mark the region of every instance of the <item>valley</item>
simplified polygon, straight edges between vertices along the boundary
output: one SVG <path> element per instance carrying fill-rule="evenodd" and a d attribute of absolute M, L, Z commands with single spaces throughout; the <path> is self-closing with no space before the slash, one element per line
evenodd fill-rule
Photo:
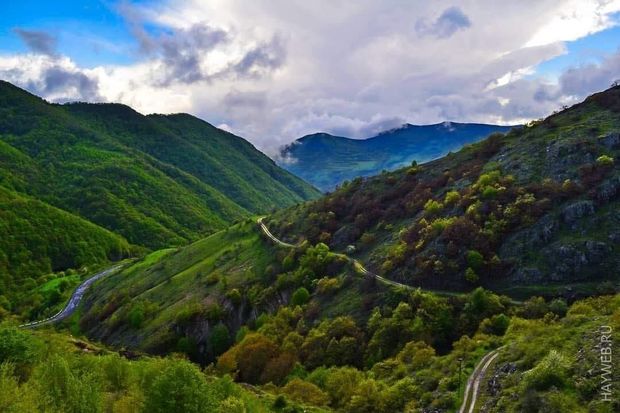
<path fill-rule="evenodd" d="M 3 363 L 0 381 L 17 396 L 1 398 L 12 408 L 59 411 L 59 399 L 74 407 L 91 402 L 94 410 L 133 411 L 214 411 L 475 412 L 531 411 L 612 412 L 617 405 L 601 403 L 595 390 L 598 377 L 588 373 L 597 355 L 591 350 L 599 325 L 611 325 L 616 344 L 620 327 L 618 224 L 620 88 L 614 87 L 541 121 L 501 134 L 496 133 L 445 157 L 368 177 L 358 177 L 320 198 L 311 187 L 290 178 L 289 201 L 281 205 L 276 193 L 270 202 L 252 210 L 240 191 L 234 216 L 221 215 L 217 225 L 199 230 L 182 220 L 196 218 L 181 209 L 176 219 L 161 219 L 176 235 L 166 238 L 163 232 L 137 232 L 123 208 L 109 210 L 110 219 L 90 222 L 91 210 L 73 207 L 75 187 L 45 193 L 25 178 L 47 179 L 34 159 L 42 158 L 7 132 L 0 136 L 9 167 L 1 169 L 5 213 L 3 251 L 16 251 L 5 258 L 0 306 L 0 356 Z M 182 183 L 150 200 L 163 215 L 177 188 L 198 188 L 210 179 L 172 151 L 143 146 L 124 129 L 134 130 L 143 119 L 125 108 L 69 105 L 68 113 L 97 128 L 91 153 L 108 134 L 144 159 Z M 95 175 L 107 192 L 106 179 L 141 189 L 104 169 Z M 180 391 L 173 405 L 160 396 L 174 386 Z M 233 199 L 213 187 L 224 207 Z M 193 206 L 203 192 L 197 191 L 182 205 Z M 114 195 L 131 203 L 131 191 Z M 178 130 L 173 135 L 194 139 L 188 131 Z M 35 250 L 39 245 L 57 245 L 60 253 L 50 248 Z M 59 116 L 61 107 L 41 105 Z M 68 389 L 37 402 L 42 394 Z M 54 169 L 73 168 L 69 162 Z M 63 153 L 74 147 L 61 145 Z"/>

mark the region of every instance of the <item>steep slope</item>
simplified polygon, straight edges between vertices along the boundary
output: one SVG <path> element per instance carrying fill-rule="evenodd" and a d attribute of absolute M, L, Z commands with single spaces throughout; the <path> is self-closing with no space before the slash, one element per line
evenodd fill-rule
<path fill-rule="evenodd" d="M 2 309 L 22 312 L 21 305 L 37 306 L 31 294 L 36 286 L 46 281 L 49 273 L 71 269 L 77 269 L 86 265 L 93 265 L 119 259 L 129 255 L 131 246 L 123 238 L 83 219 L 37 200 L 16 193 L 0 186 L 0 298 L 0 314 Z"/>
<path fill-rule="evenodd" d="M 0 157 L 4 160 L 0 169 L 0 185 L 31 195 L 53 205 L 79 215 L 95 223 L 125 236 L 130 242 L 151 247 L 179 244 L 225 227 L 228 223 L 254 212 L 265 211 L 277 206 L 290 205 L 317 195 L 316 190 L 280 168 L 242 139 L 217 129 L 189 115 L 159 116 L 143 116 L 123 105 L 52 105 L 6 82 L 0 82 Z"/>
<path fill-rule="evenodd" d="M 512 127 L 481 124 L 467 124 L 452 122 L 445 122 L 438 124 L 421 126 L 406 124 L 399 128 L 385 132 L 368 139 L 352 139 L 322 133 L 304 136 L 281 150 L 280 157 L 282 166 L 324 191 L 333 190 L 337 185 L 360 176 L 369 176 L 378 174 L 383 170 L 391 170 L 411 164 L 412 161 L 425 162 L 438 158 L 452 151 L 456 151 L 466 144 L 478 141 L 494 132 L 506 132 Z"/>
<path fill-rule="evenodd" d="M 591 96 L 582 103 L 521 129 L 513 130 L 505 135 L 496 135 L 435 161 L 366 179 L 356 179 L 336 192 L 309 204 L 277 213 L 267 224 L 275 234 L 294 243 L 300 238 L 328 243 L 332 248 L 343 250 L 352 243 L 356 248 L 356 255 L 368 263 L 376 272 L 403 283 L 441 289 L 465 289 L 480 285 L 517 293 L 549 288 L 540 285 L 611 281 L 618 284 L 620 271 L 620 236 L 618 232 L 620 203 L 620 87 Z M 575 294 L 568 287 L 566 294 Z"/>

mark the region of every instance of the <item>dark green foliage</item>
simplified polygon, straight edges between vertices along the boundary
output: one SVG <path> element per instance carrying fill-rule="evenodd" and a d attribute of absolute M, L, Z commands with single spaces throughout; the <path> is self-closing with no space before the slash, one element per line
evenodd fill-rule
<path fill-rule="evenodd" d="M 233 221 L 256 212 L 264 212 L 274 207 L 289 205 L 319 195 L 316 190 L 282 169 L 244 140 L 188 115 L 159 115 L 143 116 L 123 105 L 107 104 L 87 104 L 51 105 L 3 81 L 0 91 L 0 185 L 22 193 L 27 193 L 50 204 L 66 210 L 122 235 L 135 244 L 158 247 L 183 243 L 222 228 Z"/>
<path fill-rule="evenodd" d="M 306 304 L 309 300 L 310 296 L 310 294 L 306 288 L 302 287 L 301 287 L 295 291 L 291 297 L 291 305 L 302 305 Z"/>
<path fill-rule="evenodd" d="M 162 369 L 152 383 L 145 392 L 145 410 L 154 413 L 171 413 L 175 412 L 182 413 L 198 413 L 208 411 L 211 404 L 209 398 L 209 388 L 197 367 L 187 362 L 180 362 L 170 363 Z"/>
<path fill-rule="evenodd" d="M 24 195 L 21 195 L 0 186 L 0 295 L 12 302 L 11 308 L 15 311 L 24 311 L 28 308 L 33 308 L 38 299 L 34 297 L 36 286 L 46 281 L 43 277 L 51 273 L 69 269 L 104 263 L 110 260 L 117 260 L 130 255 L 131 249 L 126 240 L 79 217 Z M 59 302 L 61 290 L 55 293 L 51 292 L 47 297 L 47 304 L 52 305 Z"/>

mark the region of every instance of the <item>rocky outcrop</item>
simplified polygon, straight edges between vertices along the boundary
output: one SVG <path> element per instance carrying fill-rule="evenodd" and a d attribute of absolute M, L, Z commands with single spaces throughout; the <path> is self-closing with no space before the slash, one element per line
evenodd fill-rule
<path fill-rule="evenodd" d="M 596 193 L 596 198 L 598 202 L 604 203 L 610 201 L 620 194 L 620 177 L 615 177 L 604 182 L 597 188 Z"/>
<path fill-rule="evenodd" d="M 569 244 L 561 243 L 557 243 L 545 248 L 542 252 L 546 258 L 547 264 L 551 271 L 549 277 L 549 281 L 579 281 L 588 279 L 592 279 L 592 271 L 593 267 L 603 262 L 607 254 L 611 251 L 611 247 L 607 244 L 603 242 L 592 240 L 588 240 Z M 598 274 L 602 276 L 605 274 Z"/>
<path fill-rule="evenodd" d="M 561 213 L 562 221 L 567 224 L 571 225 L 583 217 L 588 216 L 594 214 L 595 210 L 593 202 L 588 200 L 581 200 L 573 203 L 567 206 L 563 209 Z"/>
<path fill-rule="evenodd" d="M 615 149 L 620 148 L 620 133 L 612 133 L 600 138 L 600 143 L 606 147 L 610 149 Z"/>

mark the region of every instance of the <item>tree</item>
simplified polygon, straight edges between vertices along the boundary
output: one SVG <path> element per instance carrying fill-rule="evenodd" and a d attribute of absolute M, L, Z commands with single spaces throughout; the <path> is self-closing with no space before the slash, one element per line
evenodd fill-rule
<path fill-rule="evenodd" d="M 479 252 L 475 250 L 469 250 L 466 255 L 466 259 L 468 266 L 472 268 L 475 271 L 480 270 L 484 262 L 484 258 L 482 254 Z"/>
<path fill-rule="evenodd" d="M 196 366 L 188 362 L 181 360 L 176 360 L 172 361 L 167 361 L 163 370 L 158 371 L 151 385 L 146 388 L 145 395 L 145 411 L 156 413 L 167 413 L 171 412 L 196 413 L 209 411 L 209 406 L 213 406 L 213 402 L 209 397 L 209 389 L 203 376 Z"/>
<path fill-rule="evenodd" d="M 477 283 L 479 279 L 479 277 L 474 270 L 470 267 L 468 267 L 465 272 L 465 279 L 469 282 L 473 284 Z"/>
<path fill-rule="evenodd" d="M 259 333 L 248 334 L 240 344 L 236 350 L 236 360 L 238 368 L 240 380 L 246 382 L 253 384 L 257 384 L 261 383 L 261 377 L 266 366 L 269 361 L 278 355 L 279 350 L 277 345 L 271 340 Z"/>
<path fill-rule="evenodd" d="M 209 338 L 209 342 L 211 346 L 212 351 L 215 356 L 222 354 L 223 352 L 227 350 L 231 343 L 231 339 L 229 331 L 225 324 L 219 323 L 213 329 Z"/>
<path fill-rule="evenodd" d="M 509 326 L 510 322 L 510 318 L 503 314 L 499 314 L 493 316 L 489 319 L 484 320 L 481 325 L 481 330 L 486 333 L 500 336 L 504 335 Z"/>
<path fill-rule="evenodd" d="M 307 303 L 308 302 L 310 298 L 310 294 L 306 288 L 302 287 L 300 287 L 292 294 L 291 299 L 291 304 L 295 306 L 299 305 L 303 305 Z"/>
<path fill-rule="evenodd" d="M 319 387 L 312 383 L 296 378 L 295 378 L 289 382 L 282 388 L 282 392 L 295 400 L 317 406 L 321 406 L 326 405 L 329 401 L 328 395 L 322 391 Z"/>

